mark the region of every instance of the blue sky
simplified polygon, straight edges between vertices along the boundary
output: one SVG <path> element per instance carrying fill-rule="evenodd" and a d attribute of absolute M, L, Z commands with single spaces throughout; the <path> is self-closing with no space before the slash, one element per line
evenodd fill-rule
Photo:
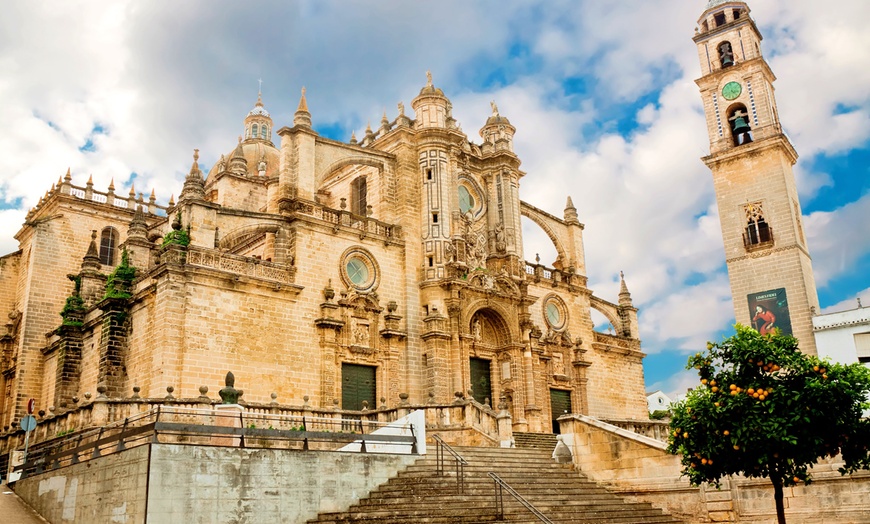
<path fill-rule="evenodd" d="M 683 369 L 687 354 L 730 331 L 733 315 L 710 173 L 700 160 L 710 147 L 695 81 L 700 71 L 692 35 L 706 0 L 613 1 L 561 0 L 500 2 L 314 1 L 238 3 L 229 1 L 143 2 L 132 1 L 43 3 L 14 0 L 5 4 L 0 30 L 0 252 L 15 251 L 14 237 L 28 209 L 70 166 L 75 184 L 83 184 L 91 174 L 98 189 L 114 180 L 117 192 L 154 190 L 162 202 L 180 190 L 194 147 L 207 167 L 232 149 L 262 78 L 264 101 L 278 126 L 291 124 L 301 88 L 305 85 L 316 131 L 346 141 L 354 129 L 360 137 L 368 121 L 376 127 L 384 110 L 393 119 L 402 100 L 408 109 L 428 70 L 453 103 L 455 117 L 472 140 L 490 112 L 491 99 L 517 128 L 515 148 L 523 162 L 522 199 L 559 216 L 570 194 L 584 224 L 589 286 L 597 295 L 615 302 L 622 269 L 640 314 L 647 387 L 675 394 L 697 380 Z M 801 157 L 795 169 L 822 308 L 850 308 L 859 294 L 870 305 L 870 66 L 870 34 L 863 25 L 870 16 L 870 2 L 843 0 L 820 9 L 814 0 L 757 0 L 749 5 L 765 37 L 762 50 L 778 77 L 775 87 L 781 121 Z M 551 263 L 556 253 L 540 229 L 525 224 L 526 259 Z"/>

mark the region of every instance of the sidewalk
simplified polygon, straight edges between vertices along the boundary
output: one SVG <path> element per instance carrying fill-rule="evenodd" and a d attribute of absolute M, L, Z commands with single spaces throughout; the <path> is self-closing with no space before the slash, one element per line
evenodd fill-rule
<path fill-rule="evenodd" d="M 4 524 L 45 524 L 48 522 L 39 516 L 28 506 L 4 483 L 0 485 L 0 513 Z"/>

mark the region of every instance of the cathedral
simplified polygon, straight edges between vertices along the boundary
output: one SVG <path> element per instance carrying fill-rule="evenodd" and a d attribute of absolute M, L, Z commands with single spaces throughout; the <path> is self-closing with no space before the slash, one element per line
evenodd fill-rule
<path fill-rule="evenodd" d="M 113 399 L 162 397 L 195 398 L 205 385 L 215 391 L 232 370 L 247 402 L 270 402 L 358 411 L 394 406 L 401 402 L 443 404 L 466 398 L 508 410 L 515 431 L 548 432 L 559 430 L 554 420 L 566 412 L 603 418 L 647 419 L 637 314 L 624 281 L 616 301 L 598 297 L 587 286 L 582 224 L 569 196 L 561 218 L 520 200 L 523 172 L 512 143 L 516 129 L 495 105 L 480 131 L 480 141 L 469 140 L 452 114 L 452 103 L 429 77 L 407 111 L 401 102 L 392 121 L 385 113 L 379 127 L 345 143 L 320 136 L 313 127 L 304 89 L 291 125 L 276 127 L 260 96 L 240 126 L 243 133 L 206 174 L 198 167 L 198 150 L 177 199 L 164 204 L 141 193 L 115 194 L 113 183 L 104 191 L 68 171 L 29 212 L 16 237 L 20 250 L 0 258 L 0 312 L 7 321 L 0 343 L 0 427 L 13 427 L 33 398 L 37 409 L 57 414 L 73 408 L 83 395 Z M 547 233 L 558 255 L 549 265 L 527 260 L 522 241 L 522 216 Z M 610 334 L 593 331 L 592 308 L 602 313 L 614 328 Z"/>

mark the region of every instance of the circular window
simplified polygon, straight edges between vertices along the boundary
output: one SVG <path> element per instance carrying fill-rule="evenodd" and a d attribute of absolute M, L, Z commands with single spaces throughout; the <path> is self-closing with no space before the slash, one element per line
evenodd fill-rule
<path fill-rule="evenodd" d="M 544 316 L 547 323 L 553 330 L 560 330 L 566 325 L 567 315 L 567 309 L 563 301 L 554 295 L 547 298 L 544 303 Z"/>
<path fill-rule="evenodd" d="M 372 291 L 377 287 L 379 278 L 378 268 L 374 258 L 369 252 L 361 248 L 350 248 L 342 255 L 341 262 L 341 273 L 342 279 L 348 287 L 352 287 L 360 291 Z"/>
<path fill-rule="evenodd" d="M 466 187 L 461 184 L 458 189 L 459 205 L 460 210 L 462 214 L 466 213 L 473 210 L 475 206 L 475 200 L 474 198 Z"/>
<path fill-rule="evenodd" d="M 458 182 L 456 197 L 457 197 L 457 205 L 462 215 L 477 219 L 483 214 L 485 205 L 481 190 L 477 183 L 466 175 L 460 175 Z"/>

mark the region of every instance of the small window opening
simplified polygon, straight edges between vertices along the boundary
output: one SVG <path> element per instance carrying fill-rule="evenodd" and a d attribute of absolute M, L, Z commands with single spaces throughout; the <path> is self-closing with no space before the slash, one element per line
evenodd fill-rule
<path fill-rule="evenodd" d="M 252 132 L 251 134 L 252 138 L 257 138 L 258 134 L 258 126 L 256 123 L 252 125 Z"/>
<path fill-rule="evenodd" d="M 770 242 L 772 239 L 771 229 L 762 216 L 755 219 L 750 219 L 746 228 L 746 236 L 745 238 L 747 245 L 755 245 L 763 243 Z"/>
<path fill-rule="evenodd" d="M 351 213 L 359 215 L 365 215 L 367 206 L 367 194 L 366 179 L 363 177 L 359 177 L 351 182 Z"/>
<path fill-rule="evenodd" d="M 433 213 L 432 217 L 433 219 L 433 223 L 438 223 L 438 213 Z"/>
<path fill-rule="evenodd" d="M 429 258 L 428 256 L 428 265 L 429 267 L 433 267 L 434 265 L 434 258 L 430 256 Z"/>
<path fill-rule="evenodd" d="M 734 56 L 732 47 L 730 43 L 726 41 L 719 44 L 718 48 L 720 63 L 722 68 L 726 68 L 735 65 Z"/>
<path fill-rule="evenodd" d="M 718 27 L 724 25 L 726 22 L 725 12 L 719 13 L 715 15 L 714 16 L 714 20 L 717 28 Z"/>
<path fill-rule="evenodd" d="M 428 305 L 424 305 L 423 308 L 423 315 L 424 317 L 429 315 L 429 309 Z"/>
<path fill-rule="evenodd" d="M 733 9 L 733 18 L 734 20 L 738 20 L 740 17 L 740 10 L 735 9 L 734 11 Z"/>
<path fill-rule="evenodd" d="M 100 242 L 100 249 L 99 256 L 101 264 L 113 267 L 114 263 L 115 250 L 117 238 L 117 234 L 113 228 L 107 227 L 102 230 Z"/>
<path fill-rule="evenodd" d="M 432 180 L 432 169 L 427 169 L 427 173 L 426 171 L 427 176 L 427 180 Z"/>
<path fill-rule="evenodd" d="M 261 138 L 263 139 L 267 139 L 268 127 L 269 126 L 263 125 L 261 127 Z"/>
<path fill-rule="evenodd" d="M 748 121 L 748 115 L 745 106 L 740 104 L 730 111 L 728 119 L 731 127 L 732 135 L 735 147 L 753 142 L 752 131 Z"/>

